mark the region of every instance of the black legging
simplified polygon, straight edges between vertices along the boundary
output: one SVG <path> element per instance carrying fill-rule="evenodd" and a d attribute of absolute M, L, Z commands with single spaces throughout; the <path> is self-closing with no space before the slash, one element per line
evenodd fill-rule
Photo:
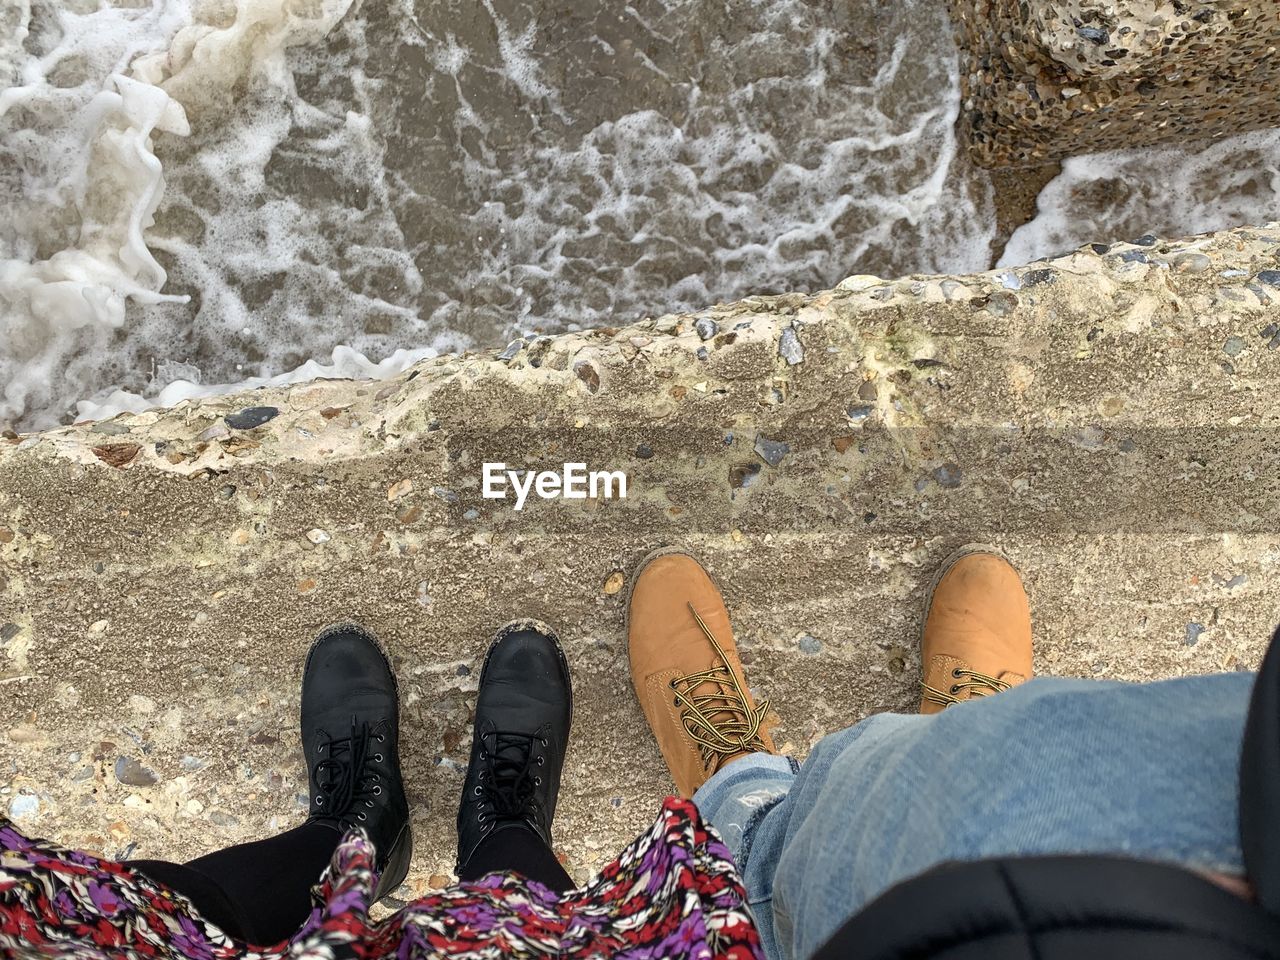
<path fill-rule="evenodd" d="M 259 946 L 273 945 L 289 938 L 306 920 L 312 908 L 310 889 L 318 882 L 342 836 L 335 827 L 320 823 L 309 823 L 268 839 L 233 846 L 182 864 L 152 860 L 129 861 L 127 865 L 189 898 L 203 917 L 237 939 Z M 529 829 L 504 829 L 486 839 L 460 871 L 460 880 L 476 880 L 490 872 L 515 872 L 561 893 L 574 885 L 552 851 Z"/>

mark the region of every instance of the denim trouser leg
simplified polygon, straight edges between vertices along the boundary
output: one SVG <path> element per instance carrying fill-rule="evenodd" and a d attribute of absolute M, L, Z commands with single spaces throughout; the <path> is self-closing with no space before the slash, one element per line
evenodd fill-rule
<path fill-rule="evenodd" d="M 1238 816 L 1239 753 L 1253 675 L 1236 673 L 1139 684 L 1043 678 L 988 698 L 954 706 L 935 716 L 878 715 L 822 740 L 797 773 L 788 758 L 757 754 L 732 762 L 706 783 L 693 798 L 736 855 L 770 960 L 802 960 L 814 952 L 846 919 L 888 888 L 943 862 L 1013 855 L 1116 854 L 1235 874 L 1243 873 Z"/>

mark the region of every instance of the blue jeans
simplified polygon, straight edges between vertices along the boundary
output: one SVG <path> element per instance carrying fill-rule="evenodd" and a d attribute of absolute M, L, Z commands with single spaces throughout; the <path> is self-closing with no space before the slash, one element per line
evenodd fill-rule
<path fill-rule="evenodd" d="M 936 716 L 878 715 L 822 740 L 801 767 L 787 757 L 755 754 L 733 761 L 698 790 L 693 799 L 736 855 L 770 960 L 805 960 L 851 916 L 887 889 L 944 862 L 1013 855 L 1112 854 L 1243 875 L 1238 812 L 1239 752 L 1254 674 L 1238 673 L 1192 677 L 1147 684 L 1040 678 L 1003 693 L 950 707 Z"/>

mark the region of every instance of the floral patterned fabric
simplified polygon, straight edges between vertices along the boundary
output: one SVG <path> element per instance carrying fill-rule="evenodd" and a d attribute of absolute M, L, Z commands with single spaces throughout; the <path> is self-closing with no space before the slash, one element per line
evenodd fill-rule
<path fill-rule="evenodd" d="M 739 876 L 726 848 L 690 802 L 670 798 L 653 825 L 585 887 L 559 894 L 516 875 L 491 874 L 478 882 L 458 885 L 414 902 L 381 922 L 370 919 L 373 849 L 363 831 L 353 831 L 341 842 L 314 893 L 316 905 L 305 925 L 286 943 L 262 947 L 236 941 L 200 917 L 188 899 L 121 865 L 45 841 L 28 839 L 0 817 L 0 956 L 88 960 L 145 958 L 195 960 L 302 958 L 309 960 L 393 958 L 625 958 L 629 960 L 764 960 Z"/>

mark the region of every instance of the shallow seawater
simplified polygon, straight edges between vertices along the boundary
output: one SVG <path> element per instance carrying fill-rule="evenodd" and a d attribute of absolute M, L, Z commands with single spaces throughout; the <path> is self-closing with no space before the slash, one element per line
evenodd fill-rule
<path fill-rule="evenodd" d="M 854 273 L 969 272 L 993 264 L 996 202 L 988 174 L 970 165 L 956 136 L 958 58 L 943 0 L 636 0 L 628 4 L 518 0 L 114 0 L 13 0 L 0 18 L 0 247 L 0 420 L 31 428 L 225 389 L 225 385 L 321 375 L 385 376 L 433 350 L 500 345 L 519 335 L 627 322 L 759 293 L 820 290 Z M 1104 234 L 1176 233 L 1280 216 L 1276 137 L 1258 134 L 1247 144 L 1220 143 L 1211 162 L 1168 151 L 1074 161 L 1042 194 L 1042 214 L 1013 238 L 1019 260 L 1055 253 Z M 1188 187 L 1169 192 L 1168 169 L 1186 168 Z"/>
<path fill-rule="evenodd" d="M 1188 236 L 1240 225 L 1257 225 L 1280 220 L 1280 130 L 1262 130 L 1192 147 L 1166 146 L 1074 157 L 1064 163 L 1061 173 L 1040 193 L 1036 218 L 1016 230 L 1001 255 L 1001 265 L 1015 265 L 1067 252 L 1091 241 L 1130 240 L 1148 233 L 1166 237 Z"/>

